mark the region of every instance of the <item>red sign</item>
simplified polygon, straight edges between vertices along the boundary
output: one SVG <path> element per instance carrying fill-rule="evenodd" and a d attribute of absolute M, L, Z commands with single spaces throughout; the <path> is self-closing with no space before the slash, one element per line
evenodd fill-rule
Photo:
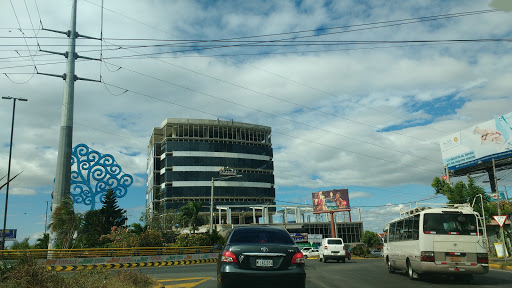
<path fill-rule="evenodd" d="M 445 175 L 443 175 L 442 178 L 442 180 L 446 181 L 447 180 L 447 176 Z"/>
<path fill-rule="evenodd" d="M 497 221 L 497 223 L 501 226 L 499 227 L 503 227 L 503 226 L 507 217 L 506 215 L 496 215 L 492 217 Z"/>

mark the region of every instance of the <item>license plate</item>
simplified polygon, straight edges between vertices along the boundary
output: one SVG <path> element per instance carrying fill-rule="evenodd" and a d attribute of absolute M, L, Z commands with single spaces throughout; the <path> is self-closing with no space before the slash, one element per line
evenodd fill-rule
<path fill-rule="evenodd" d="M 450 261 L 453 262 L 459 262 L 461 261 L 461 257 L 459 256 L 450 256 Z"/>
<path fill-rule="evenodd" d="M 341 252 L 338 251 L 332 251 L 332 254 L 337 254 Z"/>
<path fill-rule="evenodd" d="M 256 266 L 259 267 L 273 267 L 273 260 L 257 259 L 256 262 Z"/>

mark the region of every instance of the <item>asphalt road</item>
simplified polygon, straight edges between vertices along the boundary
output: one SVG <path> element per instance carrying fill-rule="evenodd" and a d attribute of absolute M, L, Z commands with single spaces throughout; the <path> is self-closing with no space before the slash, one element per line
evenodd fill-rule
<path fill-rule="evenodd" d="M 403 287 L 412 287 L 416 288 L 427 287 L 471 287 L 508 288 L 512 287 L 512 271 L 491 270 L 487 275 L 475 276 L 471 284 L 459 283 L 456 279 L 445 277 L 438 277 L 416 280 L 409 280 L 405 273 L 388 274 L 383 259 L 353 259 L 344 263 L 338 263 L 334 262 L 322 263 L 317 260 L 310 259 L 306 261 L 307 279 L 306 288 L 355 287 L 359 288 L 370 287 L 388 287 L 392 288 Z M 149 275 L 160 281 L 164 287 L 183 288 L 216 288 L 216 264 L 200 264 L 198 265 L 161 267 L 139 269 L 140 271 Z M 240 287 L 245 288 L 247 283 L 241 283 Z M 265 288 L 273 287 L 270 282 Z"/>

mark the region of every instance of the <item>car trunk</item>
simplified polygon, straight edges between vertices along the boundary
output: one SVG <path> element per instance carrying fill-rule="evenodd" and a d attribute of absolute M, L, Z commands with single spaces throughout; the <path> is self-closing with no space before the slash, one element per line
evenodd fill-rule
<path fill-rule="evenodd" d="M 242 269 L 255 270 L 285 270 L 290 266 L 294 254 L 298 252 L 298 249 L 289 245 L 267 244 L 246 244 L 242 245 L 233 245 L 230 250 L 235 254 L 240 268 Z M 244 251 L 243 253 L 239 251 Z"/>

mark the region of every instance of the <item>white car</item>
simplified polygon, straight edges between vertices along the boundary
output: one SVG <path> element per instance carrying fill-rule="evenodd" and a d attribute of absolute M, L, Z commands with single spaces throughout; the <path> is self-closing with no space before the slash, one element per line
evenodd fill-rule
<path fill-rule="evenodd" d="M 345 246 L 343 240 L 340 238 L 324 238 L 319 248 L 319 261 L 325 263 L 329 260 L 335 260 L 338 262 L 341 260 L 344 264 L 347 257 L 347 250 L 345 250 Z"/>
<path fill-rule="evenodd" d="M 383 257 L 383 251 L 382 253 L 381 249 L 377 249 L 373 250 L 370 250 L 370 253 L 372 257 Z"/>
<path fill-rule="evenodd" d="M 304 249 L 301 251 L 306 259 L 312 257 L 317 257 L 319 256 L 319 252 L 318 249 L 313 248 L 309 247 L 305 247 L 309 249 Z"/>

